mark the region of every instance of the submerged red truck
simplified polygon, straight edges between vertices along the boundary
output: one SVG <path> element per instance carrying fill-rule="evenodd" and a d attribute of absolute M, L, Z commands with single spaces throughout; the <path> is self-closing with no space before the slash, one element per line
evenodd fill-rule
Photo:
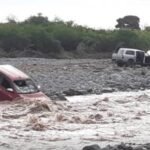
<path fill-rule="evenodd" d="M 25 99 L 49 99 L 44 93 L 40 91 L 40 90 L 33 81 L 30 77 L 23 72 L 16 68 L 10 65 L 0 65 L 0 101 L 5 100 Z"/>

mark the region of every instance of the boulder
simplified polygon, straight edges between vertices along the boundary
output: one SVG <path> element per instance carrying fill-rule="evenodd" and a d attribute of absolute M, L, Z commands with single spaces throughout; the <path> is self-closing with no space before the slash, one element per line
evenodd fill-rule
<path fill-rule="evenodd" d="M 66 96 L 70 96 L 79 95 L 83 95 L 84 93 L 84 92 L 72 89 L 70 89 L 68 90 L 63 92 Z"/>
<path fill-rule="evenodd" d="M 86 146 L 81 150 L 100 150 L 100 149 L 99 145 L 95 144 L 94 145 Z"/>

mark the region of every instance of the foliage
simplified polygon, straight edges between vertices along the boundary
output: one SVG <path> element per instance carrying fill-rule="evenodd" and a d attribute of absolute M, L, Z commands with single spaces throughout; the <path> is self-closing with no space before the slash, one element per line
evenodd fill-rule
<path fill-rule="evenodd" d="M 134 16 L 128 15 L 130 16 L 126 16 L 122 18 L 117 19 L 118 25 L 117 23 L 116 28 L 125 29 L 140 29 L 139 24 L 140 20 L 139 17 L 135 16 Z"/>
<path fill-rule="evenodd" d="M 72 54 L 71 57 L 83 56 L 80 54 L 84 54 L 84 58 L 88 57 L 88 54 L 95 54 L 96 57 L 101 54 L 110 53 L 119 47 L 124 47 L 137 48 L 145 50 L 150 49 L 150 31 L 148 26 L 145 30 L 131 30 L 127 29 L 113 30 L 97 30 L 90 28 L 82 26 L 76 24 L 72 21 L 65 22 L 58 18 L 54 18 L 56 19 L 52 21 L 48 21 L 47 17 L 43 17 L 40 13 L 38 16 L 33 16 L 29 18 L 23 22 L 17 22 L 11 18 L 8 19 L 8 23 L 0 23 L 0 49 L 4 50 L 10 57 L 9 53 L 16 52 L 17 50 L 17 54 L 29 50 L 38 54 L 42 54 L 46 57 L 50 57 L 61 58 L 62 53 Z"/>
<path fill-rule="evenodd" d="M 48 18 L 48 17 L 41 16 L 43 15 L 40 13 L 39 12 L 37 16 L 32 16 L 25 20 L 24 23 L 35 24 L 45 24 L 49 23 Z"/>

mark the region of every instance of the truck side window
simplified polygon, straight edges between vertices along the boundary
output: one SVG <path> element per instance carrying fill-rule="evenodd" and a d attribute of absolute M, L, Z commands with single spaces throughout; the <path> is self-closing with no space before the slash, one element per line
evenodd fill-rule
<path fill-rule="evenodd" d="M 135 54 L 134 51 L 126 51 L 126 54 L 130 55 L 134 55 Z"/>

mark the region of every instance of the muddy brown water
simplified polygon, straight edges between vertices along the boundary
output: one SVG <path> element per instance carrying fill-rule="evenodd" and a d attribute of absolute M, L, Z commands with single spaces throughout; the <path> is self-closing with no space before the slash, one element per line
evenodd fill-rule
<path fill-rule="evenodd" d="M 110 93 L 99 95 L 93 95 L 79 96 L 67 97 L 67 101 L 63 102 L 57 101 L 54 102 L 50 100 L 49 101 L 37 100 L 29 101 L 27 100 L 10 102 L 6 101 L 0 103 L 0 108 L 1 112 L 0 117 L 0 149 L 9 150 L 47 150 L 51 149 L 58 150 L 64 149 L 65 150 L 77 150 L 82 149 L 85 145 L 94 144 L 98 144 L 103 147 L 109 144 L 117 144 L 121 142 L 141 144 L 149 142 L 150 132 L 150 89 L 145 91 L 131 92 L 122 92 Z"/>

